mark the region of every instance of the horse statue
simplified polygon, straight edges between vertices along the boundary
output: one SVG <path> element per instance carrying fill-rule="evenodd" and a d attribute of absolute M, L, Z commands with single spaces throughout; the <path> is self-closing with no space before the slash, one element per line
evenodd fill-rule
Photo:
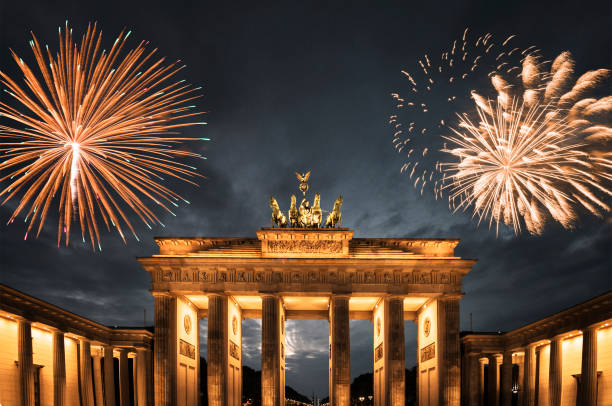
<path fill-rule="evenodd" d="M 322 220 L 323 213 L 321 208 L 320 205 L 320 194 L 316 192 L 314 199 L 312 209 L 311 208 L 312 214 L 312 226 L 318 228 L 320 228 Z"/>
<path fill-rule="evenodd" d="M 296 200 L 296 196 L 292 194 L 291 199 L 291 203 L 289 211 L 290 227 L 294 228 L 299 226 L 299 213 L 297 207 Z"/>
<path fill-rule="evenodd" d="M 333 210 L 328 214 L 326 221 L 325 226 L 333 228 L 337 225 L 341 225 L 341 221 L 342 217 L 340 209 L 343 202 L 342 196 L 339 196 L 336 200 L 334 204 Z"/>
<path fill-rule="evenodd" d="M 270 201 L 270 206 L 272 209 L 272 214 L 271 221 L 273 225 L 276 224 L 276 226 L 281 227 L 286 227 L 287 223 L 287 221 L 286 217 L 282 212 L 275 198 L 271 196 Z"/>

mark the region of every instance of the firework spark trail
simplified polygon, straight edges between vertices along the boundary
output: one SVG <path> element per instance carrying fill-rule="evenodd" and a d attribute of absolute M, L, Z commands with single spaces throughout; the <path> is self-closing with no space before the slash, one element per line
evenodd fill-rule
<path fill-rule="evenodd" d="M 206 123 L 189 121 L 198 114 L 189 102 L 199 97 L 196 93 L 200 88 L 193 88 L 181 81 L 169 81 L 183 67 L 179 61 L 164 66 L 164 58 L 153 60 L 156 50 L 146 51 L 146 42 L 120 56 L 131 32 L 120 34 L 109 51 L 102 50 L 102 34 L 97 32 L 96 25 L 89 25 L 79 45 L 73 41 L 72 32 L 67 23 L 65 29 L 59 29 L 59 51 L 54 56 L 48 46 L 42 47 L 33 33 L 30 43 L 39 72 L 35 73 L 14 51 L 10 52 L 24 75 L 25 88 L 19 85 L 4 72 L 0 72 L 0 79 L 6 87 L 5 92 L 21 104 L 22 110 L 0 101 L 0 115 L 17 123 L 20 127 L 0 125 L 0 150 L 6 159 L 0 164 L 0 182 L 8 182 L 0 194 L 3 204 L 22 193 L 16 208 L 9 219 L 9 224 L 21 213 L 26 213 L 27 235 L 37 224 L 36 235 L 40 233 L 53 205 L 59 208 L 58 245 L 63 237 L 68 245 L 73 218 L 78 216 L 83 242 L 87 233 L 93 247 L 101 248 L 98 216 L 108 229 L 114 226 L 125 242 L 124 226 L 138 239 L 125 210 L 128 206 L 150 229 L 152 224 L 161 223 L 155 213 L 147 205 L 148 199 L 173 214 L 169 207 L 184 199 L 161 183 L 166 176 L 195 184 L 193 177 L 201 177 L 192 166 L 177 161 L 178 158 L 205 158 L 198 154 L 176 148 L 180 142 L 199 139 L 174 136 L 178 128 Z"/>
<path fill-rule="evenodd" d="M 479 122 L 476 126 L 465 113 L 459 116 L 459 130 L 453 128 L 454 136 L 445 137 L 451 145 L 443 151 L 457 158 L 456 162 L 441 164 L 448 175 L 442 183 L 442 188 L 450 192 L 449 197 L 453 210 L 466 210 L 472 206 L 480 222 L 485 219 L 498 230 L 500 221 L 514 228 L 515 233 L 519 233 L 523 223 L 531 234 L 541 234 L 549 217 L 567 228 L 573 227 L 582 208 L 598 216 L 611 209 L 607 201 L 612 194 L 609 184 L 612 179 L 612 152 L 609 147 L 612 136 L 612 96 L 596 97 L 602 83 L 610 77 L 610 70 L 604 69 L 588 72 L 573 82 L 574 62 L 569 52 L 564 52 L 553 61 L 549 71 L 537 57 L 526 56 L 516 84 L 495 74 L 491 80 L 498 97 L 493 102 L 473 91 Z"/>
<path fill-rule="evenodd" d="M 441 52 L 439 60 L 430 53 L 417 60 L 414 72 L 407 69 L 400 71 L 408 80 L 409 91 L 406 96 L 397 92 L 391 93 L 397 111 L 391 115 L 389 123 L 394 126 L 403 122 L 411 122 L 406 128 L 394 127 L 393 144 L 397 152 L 414 151 L 420 152 L 405 156 L 406 161 L 402 166 L 402 170 L 424 181 L 426 175 L 430 178 L 427 184 L 433 188 L 436 198 L 441 197 L 440 182 L 437 182 L 442 175 L 437 164 L 440 157 L 438 151 L 442 150 L 443 136 L 449 132 L 448 125 L 454 120 L 453 112 L 458 105 L 473 97 L 471 91 L 474 85 L 484 78 L 493 77 L 496 73 L 517 70 L 523 56 L 513 44 L 515 35 L 511 35 L 502 41 L 497 41 L 490 32 L 476 39 L 470 38 L 469 29 L 465 29 L 462 36 L 453 42 L 449 49 Z M 486 98 L 479 105 L 487 109 Z M 425 187 L 424 182 L 419 185 L 422 194 Z M 419 171 L 413 170 L 420 163 Z"/>

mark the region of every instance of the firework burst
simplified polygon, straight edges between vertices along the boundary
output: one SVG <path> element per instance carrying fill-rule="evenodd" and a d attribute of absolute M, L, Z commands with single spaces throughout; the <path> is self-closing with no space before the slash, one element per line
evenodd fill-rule
<path fill-rule="evenodd" d="M 531 234 L 541 234 L 549 217 L 567 228 L 573 227 L 577 219 L 579 210 L 584 209 L 598 216 L 611 209 L 606 201 L 612 194 L 608 184 L 611 179 L 612 157 L 608 144 L 612 139 L 610 116 L 612 109 L 612 96 L 595 97 L 610 72 L 604 69 L 588 72 L 573 82 L 574 63 L 569 52 L 564 52 L 555 59 L 548 70 L 545 63 L 530 55 L 524 59 L 522 69 L 512 82 L 497 74 L 490 79 L 498 95 L 493 102 L 473 91 L 473 97 L 478 115 L 478 124 L 473 124 L 468 114 L 459 115 L 459 130 L 453 130 L 454 136 L 445 137 L 450 143 L 450 147 L 442 150 L 457 158 L 457 162 L 440 164 L 447 175 L 442 188 L 450 191 L 449 199 L 454 210 L 472 208 L 479 221 L 487 219 L 490 227 L 494 222 L 497 228 L 501 222 L 513 227 L 515 233 L 519 233 L 524 225 Z"/>
<path fill-rule="evenodd" d="M 395 112 L 388 118 L 393 130 L 393 142 L 396 152 L 404 154 L 405 161 L 400 171 L 408 174 L 414 187 L 423 194 L 425 188 L 430 187 L 434 190 L 436 198 L 441 197 L 441 169 L 438 162 L 441 157 L 440 151 L 444 145 L 442 136 L 449 133 L 449 126 L 455 120 L 454 112 L 464 109 L 470 98 L 472 89 L 486 84 L 489 78 L 498 73 L 514 74 L 520 70 L 520 61 L 526 55 L 537 51 L 533 46 L 526 49 L 521 49 L 515 46 L 515 34 L 498 41 L 490 32 L 476 38 L 466 29 L 461 36 L 439 55 L 425 54 L 416 61 L 414 69 L 402 70 L 408 90 L 391 94 L 395 104 Z"/>
<path fill-rule="evenodd" d="M 11 50 L 12 55 L 24 76 L 25 86 L 19 85 L 4 72 L 0 72 L 1 81 L 6 87 L 5 92 L 20 104 L 19 108 L 0 101 L 0 115 L 17 123 L 19 127 L 0 125 L 0 150 L 4 159 L 0 166 L 3 204 L 13 198 L 19 199 L 8 223 L 24 212 L 27 225 L 26 237 L 34 230 L 39 235 L 51 210 L 58 209 L 58 245 L 64 236 L 67 245 L 73 223 L 79 221 L 83 241 L 87 238 L 100 249 L 100 224 L 115 228 L 125 242 L 125 227 L 138 239 L 126 212 L 129 207 L 150 229 L 152 224 L 161 223 L 155 213 L 146 205 L 152 202 L 168 211 L 180 201 L 189 202 L 162 184 L 165 176 L 195 184 L 196 168 L 176 161 L 177 158 L 203 158 L 198 154 L 176 148 L 180 142 L 199 139 L 174 136 L 177 128 L 206 123 L 190 121 L 198 114 L 189 103 L 197 97 L 196 90 L 182 81 L 171 80 L 181 68 L 180 61 L 164 66 L 164 58 L 153 60 L 156 50 L 147 51 L 145 41 L 121 56 L 130 32 L 120 34 L 109 51 L 102 50 L 102 35 L 93 24 L 88 27 L 79 44 L 73 42 L 72 31 L 67 24 L 65 30 L 59 29 L 59 51 L 54 56 L 47 46 L 42 47 L 33 33 L 30 45 L 36 59 L 38 74 Z"/>

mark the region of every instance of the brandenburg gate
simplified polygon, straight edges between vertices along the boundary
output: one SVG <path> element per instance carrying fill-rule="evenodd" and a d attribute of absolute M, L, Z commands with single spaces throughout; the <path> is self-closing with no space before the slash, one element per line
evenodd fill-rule
<path fill-rule="evenodd" d="M 284 405 L 285 371 L 285 322 L 289 319 L 325 319 L 329 321 L 329 395 L 331 406 L 350 405 L 350 348 L 349 321 L 357 319 L 373 321 L 374 405 L 404 405 L 405 363 L 404 320 L 412 320 L 418 324 L 418 389 L 419 405 L 460 405 L 460 363 L 459 306 L 462 278 L 476 262 L 455 256 L 454 249 L 459 241 L 449 239 L 353 238 L 353 230 L 340 227 L 342 197 L 337 200 L 323 227 L 318 193 L 311 208 L 304 198 L 298 209 L 293 195 L 288 221 L 272 197 L 273 221 L 278 227 L 262 228 L 256 232 L 257 238 L 156 238 L 160 254 L 138 259 L 152 277 L 152 291 L 155 301 L 154 376 L 155 406 L 198 405 L 199 373 L 207 373 L 208 397 L 210 406 L 241 405 L 242 381 L 242 319 L 247 318 L 262 318 L 261 372 L 262 405 Z M 208 318 L 207 371 L 200 371 L 198 320 Z M 302 179 L 301 190 L 309 188 Z"/>

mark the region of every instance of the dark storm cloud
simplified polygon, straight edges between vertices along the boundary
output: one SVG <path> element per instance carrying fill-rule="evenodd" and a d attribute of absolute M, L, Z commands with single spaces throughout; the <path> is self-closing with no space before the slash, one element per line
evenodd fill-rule
<path fill-rule="evenodd" d="M 203 87 L 205 97 L 197 105 L 209 112 L 208 126 L 185 130 L 187 136 L 210 137 L 213 141 L 190 146 L 209 158 L 196 164 L 207 177 L 198 188 L 172 184 L 191 203 L 176 210 L 177 216 L 161 215 L 164 227 L 148 232 L 138 228 L 142 243 L 130 241 L 126 247 L 115 235 L 104 235 L 102 254 L 80 244 L 57 249 L 55 225 L 52 218 L 39 239 L 23 241 L 25 226 L 20 219 L 0 231 L 0 282 L 108 325 L 142 325 L 143 309 L 152 323 L 153 300 L 149 293 L 150 277 L 134 259 L 157 252 L 152 235 L 253 236 L 256 229 L 269 224 L 268 197 L 274 195 L 285 210 L 297 185 L 293 171 L 312 169 L 311 192 L 321 192 L 323 208 L 330 208 L 338 194 L 344 195 L 343 224 L 354 229 L 357 237 L 461 237 L 457 254 L 480 260 L 464 280 L 465 297 L 462 301 L 462 328 L 469 328 L 469 313 L 473 313 L 475 330 L 508 330 L 609 290 L 611 282 L 611 224 L 589 217 L 573 232 L 550 227 L 544 235 L 515 237 L 503 229 L 499 236 L 483 227 L 477 228 L 467 214 L 450 215 L 446 204 L 414 190 L 399 170 L 404 160 L 393 152 L 386 118 L 393 109 L 389 94 L 406 86 L 399 69 L 413 65 L 420 54 L 444 49 L 468 26 L 475 32 L 492 32 L 497 38 L 513 33 L 539 46 L 549 58 L 568 48 L 576 57 L 579 71 L 612 66 L 610 8 L 606 2 L 582 3 L 578 9 L 575 1 L 507 3 L 477 1 L 465 2 L 341 3 L 302 3 L 259 6 L 249 3 L 185 3 L 46 1 L 38 0 L 27 2 L 0 2 L 0 69 L 20 79 L 7 48 L 11 47 L 30 63 L 33 59 L 27 43 L 30 29 L 53 48 L 57 42 L 55 31 L 67 19 L 78 33 L 91 21 L 98 21 L 109 44 L 123 27 L 133 30 L 133 41 L 148 40 L 171 60 L 182 59 L 188 65 L 181 75 L 190 82 Z M 305 393 L 327 394 L 327 322 L 291 320 L 288 324 L 287 383 Z M 351 322 L 352 376 L 370 370 L 372 326 L 368 321 Z M 243 321 L 245 364 L 258 369 L 261 328 L 259 319 Z M 415 361 L 416 329 L 413 322 L 406 322 L 406 357 L 409 368 Z M 202 349 L 206 350 L 206 321 L 202 321 L 200 334 Z M 0 221 L 8 220 L 11 206 L 0 209 Z"/>

